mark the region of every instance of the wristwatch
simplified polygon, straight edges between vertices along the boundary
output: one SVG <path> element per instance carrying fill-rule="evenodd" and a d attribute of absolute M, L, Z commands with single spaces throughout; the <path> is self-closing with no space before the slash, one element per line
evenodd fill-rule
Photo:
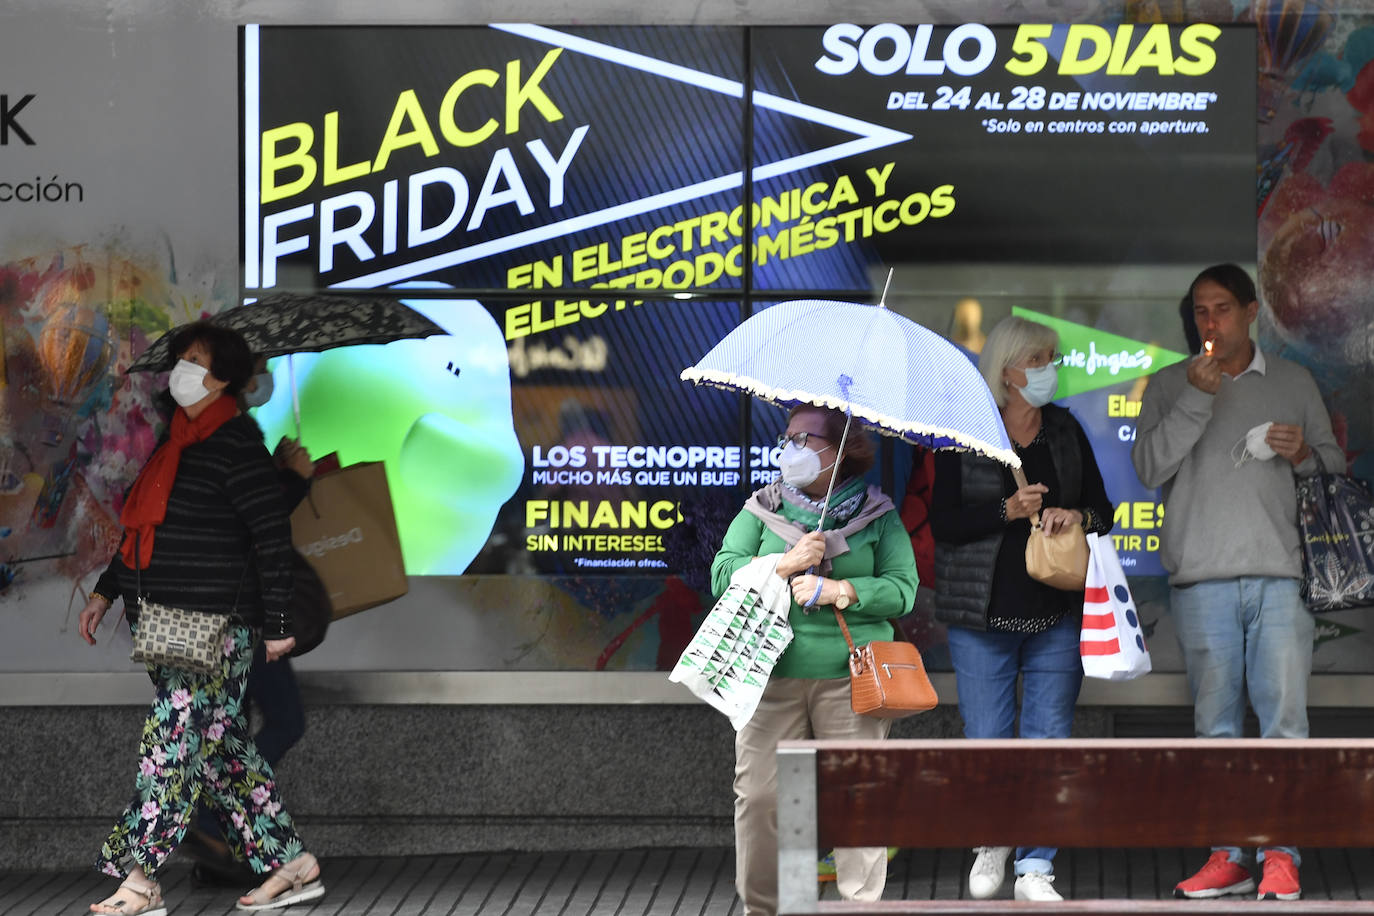
<path fill-rule="evenodd" d="M 848 607 L 852 602 L 848 594 L 842 588 L 840 595 L 835 599 L 834 604 L 835 608 L 842 611 Z"/>

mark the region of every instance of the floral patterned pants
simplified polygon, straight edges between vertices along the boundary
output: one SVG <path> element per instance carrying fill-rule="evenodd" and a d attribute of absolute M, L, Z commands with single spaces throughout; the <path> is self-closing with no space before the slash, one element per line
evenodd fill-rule
<path fill-rule="evenodd" d="M 226 639 L 223 665 L 211 674 L 199 674 L 161 666 L 148 666 L 157 694 L 143 729 L 134 797 L 101 850 L 95 867 L 107 874 L 123 878 L 135 864 L 150 878 L 181 841 L 199 801 L 215 813 L 234 852 L 259 873 L 270 871 L 295 858 L 304 850 L 291 819 L 280 803 L 272 770 L 259 753 L 247 730 L 245 686 L 253 656 L 255 633 L 249 626 L 233 625 Z"/>

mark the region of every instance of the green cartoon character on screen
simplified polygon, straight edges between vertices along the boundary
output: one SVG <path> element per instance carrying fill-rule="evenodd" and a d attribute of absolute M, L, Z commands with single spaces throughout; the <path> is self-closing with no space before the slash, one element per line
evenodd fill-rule
<path fill-rule="evenodd" d="M 342 466 L 369 461 L 384 461 L 408 575 L 455 575 L 463 573 L 486 542 L 502 505 L 515 493 L 524 473 L 524 457 L 514 429 L 507 352 L 499 326 L 479 303 L 469 300 L 410 300 L 405 303 L 443 327 L 448 335 L 295 355 L 272 361 L 275 396 L 255 412 L 270 447 L 283 436 L 296 437 L 291 378 L 293 372 L 300 408 L 302 445 L 316 458 L 336 451 Z"/>

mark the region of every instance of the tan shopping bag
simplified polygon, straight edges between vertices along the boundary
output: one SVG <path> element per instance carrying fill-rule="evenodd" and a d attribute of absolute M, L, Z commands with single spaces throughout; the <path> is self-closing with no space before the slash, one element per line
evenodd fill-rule
<path fill-rule="evenodd" d="M 291 516 L 293 542 L 322 579 L 333 608 L 333 620 L 386 602 L 406 594 L 408 588 L 395 518 L 383 463 L 371 462 L 352 465 L 314 478 L 309 495 Z"/>

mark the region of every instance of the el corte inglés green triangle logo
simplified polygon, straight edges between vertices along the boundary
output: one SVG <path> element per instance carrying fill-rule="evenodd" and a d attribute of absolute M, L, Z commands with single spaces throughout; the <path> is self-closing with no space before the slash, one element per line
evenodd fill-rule
<path fill-rule="evenodd" d="M 1359 628 L 1354 627 L 1325 618 L 1317 618 L 1314 634 L 1314 647 L 1328 641 L 1338 640 L 1362 632 Z"/>
<path fill-rule="evenodd" d="M 1059 349 L 1065 356 L 1059 368 L 1055 400 L 1148 375 L 1187 358 L 1185 354 L 1019 307 L 1013 307 L 1013 315 L 1051 327 L 1060 335 Z"/>

